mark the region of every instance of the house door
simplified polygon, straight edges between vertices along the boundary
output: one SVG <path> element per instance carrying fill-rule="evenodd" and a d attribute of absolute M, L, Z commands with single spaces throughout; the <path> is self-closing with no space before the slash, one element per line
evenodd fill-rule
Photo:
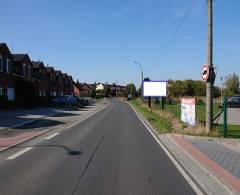
<path fill-rule="evenodd" d="M 15 89 L 13 88 L 8 88 L 7 91 L 8 101 L 14 101 L 15 99 Z"/>

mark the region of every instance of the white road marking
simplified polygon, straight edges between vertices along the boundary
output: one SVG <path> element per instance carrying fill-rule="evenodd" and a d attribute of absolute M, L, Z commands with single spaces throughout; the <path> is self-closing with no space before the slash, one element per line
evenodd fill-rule
<path fill-rule="evenodd" d="M 148 126 L 145 122 L 139 115 L 131 105 L 129 104 L 130 106 L 136 114 L 140 120 L 144 125 L 150 133 L 160 146 L 169 158 L 173 163 L 175 166 L 183 176 L 192 188 L 196 193 L 196 194 L 201 195 L 205 194 L 199 189 L 199 188 L 192 180 L 181 166 L 175 159 L 172 155 L 165 147 L 160 141 L 157 137 Z"/>
<path fill-rule="evenodd" d="M 81 122 L 89 118 L 99 112 L 106 108 L 105 106 L 105 108 L 98 110 L 92 113 L 84 118 L 83 118 L 75 123 L 67 127 L 66 129 L 69 129 L 77 125 Z"/>
<path fill-rule="evenodd" d="M 46 138 L 44 138 L 48 140 L 58 135 L 60 133 L 55 133 Z"/>
<path fill-rule="evenodd" d="M 31 150 L 32 149 L 34 148 L 32 147 L 26 147 L 26 148 L 12 155 L 7 158 L 8 160 L 12 160 L 27 152 Z"/>

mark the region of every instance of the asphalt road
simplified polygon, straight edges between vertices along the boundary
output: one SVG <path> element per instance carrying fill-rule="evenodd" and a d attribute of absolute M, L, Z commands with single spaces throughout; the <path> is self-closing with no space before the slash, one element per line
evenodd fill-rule
<path fill-rule="evenodd" d="M 12 151 L 1 155 L 7 157 L 0 160 L 0 195 L 48 195 L 93 194 L 102 195 L 115 194 L 128 195 L 141 194 L 145 195 L 152 194 L 194 194 L 193 190 L 144 126 L 130 107 L 125 103 L 112 100 L 110 106 L 73 127 L 58 134 L 54 134 L 47 139 L 43 139 L 40 143 L 32 144 L 27 143 L 20 145 L 17 149 L 19 156 L 15 154 L 16 148 Z"/>

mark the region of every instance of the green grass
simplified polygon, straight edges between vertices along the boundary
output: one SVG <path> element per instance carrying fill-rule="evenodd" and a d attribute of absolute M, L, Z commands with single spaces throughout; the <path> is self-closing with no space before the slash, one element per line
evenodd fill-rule
<path fill-rule="evenodd" d="M 152 124 L 159 132 L 164 133 L 171 132 L 172 128 L 172 123 L 166 119 L 161 117 L 157 114 L 151 111 L 150 111 L 146 108 L 141 106 L 138 101 L 134 100 L 131 100 L 130 104 L 136 109 Z"/>
<path fill-rule="evenodd" d="M 227 137 L 232 138 L 240 138 L 240 125 L 227 125 Z M 219 125 L 219 124 L 215 126 L 215 130 L 219 132 L 219 136 L 223 137 L 224 136 L 223 125 Z"/>
<path fill-rule="evenodd" d="M 133 100 L 129 103 L 142 114 L 153 126 L 161 132 L 164 133 L 171 132 L 173 127 L 172 126 L 172 122 L 164 118 L 142 106 L 140 104 L 137 100 Z M 223 125 L 214 125 L 214 129 L 211 133 L 207 133 L 197 134 L 200 136 L 219 137 L 223 137 L 224 133 L 223 132 Z M 227 137 L 232 138 L 240 138 L 240 125 L 228 125 Z M 205 114 L 206 112 L 205 105 L 196 105 L 196 112 L 197 122 L 201 122 L 205 121 Z M 181 115 L 181 105 L 166 105 L 165 110 L 169 112 L 173 113 L 176 118 L 180 119 Z M 220 110 L 218 104 L 214 104 L 213 111 L 215 116 Z M 158 105 L 152 104 L 152 106 L 153 110 L 160 109 L 160 105 Z M 186 134 L 190 134 L 189 132 Z M 183 125 L 185 124 L 184 122 Z"/>
<path fill-rule="evenodd" d="M 196 105 L 196 117 L 197 121 L 205 121 L 206 115 L 206 109 L 205 105 Z M 177 104 L 173 105 L 166 105 L 166 111 L 168 111 L 174 114 L 175 117 L 180 119 L 181 117 L 181 106 L 180 104 Z M 217 107 L 219 107 L 219 104 L 214 104 L 213 107 L 213 114 L 215 115 L 221 110 Z M 158 107 L 160 107 L 159 105 Z"/>

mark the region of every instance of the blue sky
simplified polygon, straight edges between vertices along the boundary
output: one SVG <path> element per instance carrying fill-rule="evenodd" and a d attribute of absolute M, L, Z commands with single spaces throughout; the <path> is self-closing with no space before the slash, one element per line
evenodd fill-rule
<path fill-rule="evenodd" d="M 109 82 L 118 81 L 119 85 L 133 82 L 139 86 L 140 80 L 140 71 L 137 65 L 132 62 L 136 60 L 142 64 L 145 76 L 149 77 L 153 80 L 182 79 L 201 79 L 201 65 L 207 62 L 207 0 L 198 0 L 191 12 L 165 52 L 160 56 L 162 50 L 188 10 L 195 0 L 75 0 L 37 0 L 9 0 L 1 1 L 0 14 L 1 21 L 0 42 L 6 42 L 11 49 L 13 44 L 14 53 L 28 53 L 33 60 L 38 59 L 51 66 L 73 75 L 74 79 L 78 79 L 83 82 Z M 224 76 L 233 72 L 240 73 L 240 60 L 239 56 L 240 46 L 240 0 L 214 0 L 214 63 L 217 67 L 217 77 Z"/>

